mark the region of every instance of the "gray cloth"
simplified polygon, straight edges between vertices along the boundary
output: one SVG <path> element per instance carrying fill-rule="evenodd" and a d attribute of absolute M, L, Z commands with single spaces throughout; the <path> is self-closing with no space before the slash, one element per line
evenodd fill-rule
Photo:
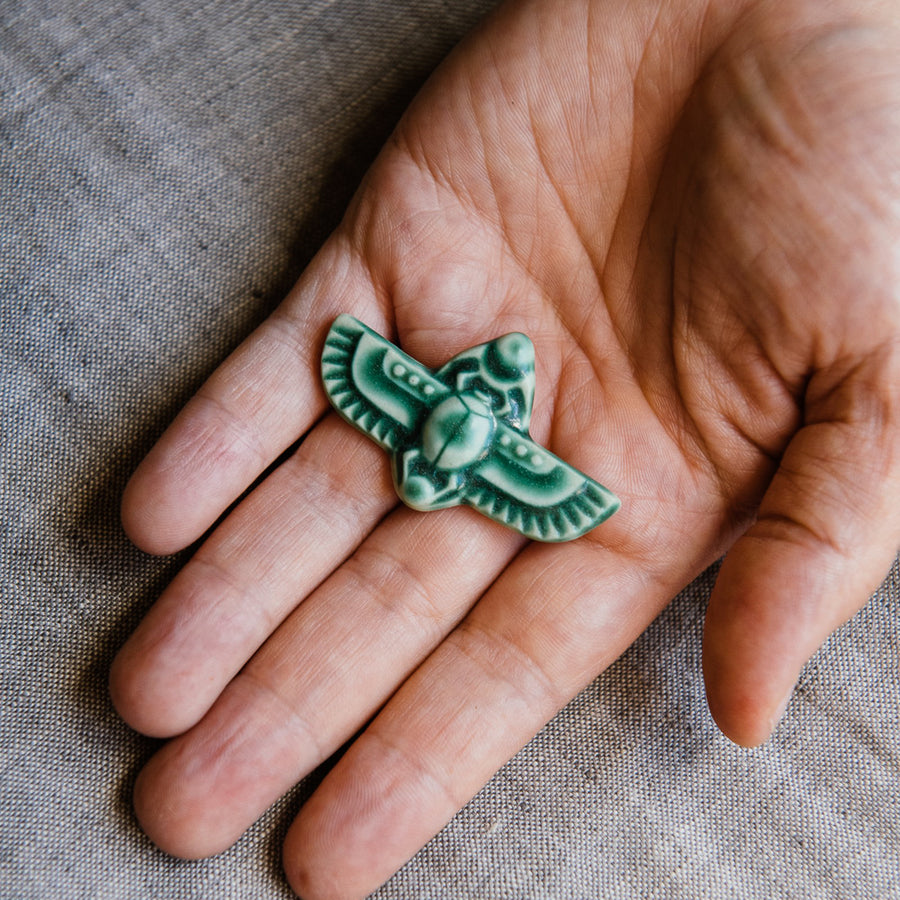
<path fill-rule="evenodd" d="M 184 401 L 234 345 L 269 312 L 337 221 L 362 174 L 409 98 L 446 51 L 491 5 L 487 0 L 289 0 L 189 3 L 184 0 L 0 0 L 0 506 L 3 518 L 0 554 L 0 896 L 4 900 L 289 898 L 279 865 L 280 840 L 315 777 L 266 814 L 233 849 L 213 860 L 192 863 L 173 860 L 155 849 L 136 827 L 128 800 L 135 773 L 155 746 L 119 722 L 106 695 L 106 674 L 112 655 L 184 558 L 151 559 L 130 546 L 118 525 L 118 497 L 131 470 Z M 434 841 L 376 895 L 381 898 L 877 898 L 900 897 L 900 686 L 898 680 L 897 568 L 872 600 L 808 665 L 778 734 L 760 750 L 741 750 L 719 736 L 706 710 L 699 666 L 703 611 L 714 573 L 707 573 L 680 596 L 631 649 L 524 749 Z"/>

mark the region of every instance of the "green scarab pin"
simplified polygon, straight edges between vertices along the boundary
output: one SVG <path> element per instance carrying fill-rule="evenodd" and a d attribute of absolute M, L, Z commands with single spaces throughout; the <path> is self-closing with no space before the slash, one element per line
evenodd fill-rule
<path fill-rule="evenodd" d="M 342 417 L 391 453 L 393 477 L 398 495 L 409 507 L 425 511 L 465 504 L 530 538 L 550 542 L 571 540 L 594 528 L 619 509 L 619 500 L 613 493 L 535 443 L 528 434 L 535 388 L 534 349 L 529 337 L 514 332 L 459 353 L 437 371 L 428 369 L 352 316 L 340 315 L 328 333 L 322 358 L 322 376 L 328 398 Z"/>

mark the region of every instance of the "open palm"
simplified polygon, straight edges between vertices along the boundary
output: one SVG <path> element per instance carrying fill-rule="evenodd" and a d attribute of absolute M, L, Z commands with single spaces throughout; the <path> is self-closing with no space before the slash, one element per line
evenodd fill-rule
<path fill-rule="evenodd" d="M 224 519 L 160 599 L 113 665 L 112 691 L 121 714 L 141 732 L 171 738 L 137 780 L 136 802 L 141 822 L 159 846 L 178 855 L 202 856 L 226 848 L 280 795 L 366 726 L 302 811 L 287 837 L 285 864 L 291 884 L 306 898 L 363 897 L 413 854 L 561 706 L 624 650 L 680 588 L 728 549 L 707 617 L 705 664 L 710 706 L 723 730 L 740 743 L 758 743 L 772 730 L 801 665 L 827 634 L 865 601 L 893 560 L 900 531 L 900 314 L 897 242 L 900 226 L 898 19 L 893 3 L 747 2 L 634 3 L 623 0 L 532 0 L 503 7 L 453 55 L 417 99 L 369 174 L 344 221 L 281 306 L 207 382 L 136 472 L 124 499 L 123 519 L 134 541 L 151 552 L 172 552 L 198 539 L 263 470 L 305 433 L 303 442 Z M 340 312 L 351 312 L 430 367 L 507 331 L 525 331 L 537 348 L 534 438 L 617 493 L 623 508 L 600 528 L 567 545 L 536 545 L 463 507 L 423 515 L 398 506 L 384 453 L 329 412 L 317 373 L 324 334 Z"/>

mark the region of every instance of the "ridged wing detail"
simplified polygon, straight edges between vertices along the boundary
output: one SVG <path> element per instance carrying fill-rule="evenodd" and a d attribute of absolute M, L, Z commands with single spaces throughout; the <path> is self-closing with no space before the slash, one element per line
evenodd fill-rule
<path fill-rule="evenodd" d="M 563 461 L 520 432 L 501 426 L 498 430 L 493 451 L 477 468 L 467 484 L 464 501 L 489 517 L 534 539 L 547 542 L 568 541 L 585 533 L 612 515 L 621 506 L 618 498 L 605 487 Z"/>
<path fill-rule="evenodd" d="M 448 388 L 434 377 L 431 371 L 401 351 L 390 342 L 349 315 L 341 315 L 333 324 L 327 335 L 322 357 L 322 377 L 326 393 L 338 413 L 346 420 L 364 432 L 386 450 L 394 451 L 410 437 L 435 401 L 449 393 Z"/>

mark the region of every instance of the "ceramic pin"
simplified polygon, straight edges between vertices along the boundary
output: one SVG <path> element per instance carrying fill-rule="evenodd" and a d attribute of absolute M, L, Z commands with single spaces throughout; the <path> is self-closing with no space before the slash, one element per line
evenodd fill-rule
<path fill-rule="evenodd" d="M 612 492 L 549 452 L 530 437 L 529 430 L 535 386 L 534 347 L 525 334 L 511 333 L 464 351 L 436 370 L 428 369 L 355 318 L 341 314 L 328 332 L 322 358 L 322 375 L 326 393 L 339 415 L 391 453 L 393 478 L 399 497 L 413 509 L 426 511 L 464 504 L 532 539 L 553 543 L 577 538 L 600 524 L 619 508 L 619 500 Z"/>

